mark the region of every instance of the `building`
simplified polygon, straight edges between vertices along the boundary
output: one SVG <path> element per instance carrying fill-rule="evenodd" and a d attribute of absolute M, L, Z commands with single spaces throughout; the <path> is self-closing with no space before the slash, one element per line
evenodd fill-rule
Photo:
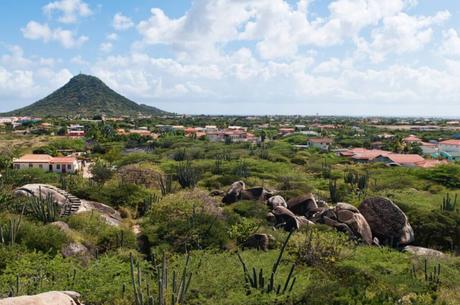
<path fill-rule="evenodd" d="M 18 170 L 25 169 L 34 168 L 38 168 L 48 172 L 63 173 L 75 173 L 81 169 L 81 165 L 77 158 L 72 156 L 64 157 L 53 157 L 48 155 L 42 154 L 29 154 L 13 160 L 13 167 Z"/>
<path fill-rule="evenodd" d="M 323 151 L 328 151 L 333 143 L 333 139 L 329 138 L 310 138 L 307 143 L 309 147 L 317 148 Z"/>
<path fill-rule="evenodd" d="M 419 155 L 415 154 L 401 154 L 391 153 L 389 154 L 381 155 L 377 157 L 372 161 L 375 162 L 380 162 L 384 163 L 389 166 L 397 166 L 412 167 L 416 167 L 420 164 L 421 165 L 425 163 L 425 159 Z"/>
<path fill-rule="evenodd" d="M 438 146 L 440 152 L 455 153 L 456 153 L 460 152 L 460 140 L 447 140 L 439 143 Z"/>
<path fill-rule="evenodd" d="M 404 142 L 408 144 L 417 143 L 422 143 L 422 140 L 419 138 L 413 135 L 409 135 L 409 136 L 403 139 L 403 143 Z"/>
<path fill-rule="evenodd" d="M 420 148 L 421 148 L 424 155 L 432 155 L 437 153 L 438 151 L 438 145 L 434 143 L 425 142 L 421 142 L 420 144 Z"/>
<path fill-rule="evenodd" d="M 280 127 L 279 132 L 281 136 L 286 136 L 294 133 L 295 132 L 295 128 L 281 128 Z"/>
<path fill-rule="evenodd" d="M 85 135 L 84 126 L 76 124 L 77 125 L 70 125 L 67 130 L 67 136 L 72 137 L 84 137 Z"/>

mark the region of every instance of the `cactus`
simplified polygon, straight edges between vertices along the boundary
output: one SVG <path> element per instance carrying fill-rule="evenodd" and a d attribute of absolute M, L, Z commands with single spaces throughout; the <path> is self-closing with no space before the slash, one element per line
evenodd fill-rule
<path fill-rule="evenodd" d="M 156 296 L 152 295 L 150 285 L 147 280 L 143 289 L 144 284 L 142 278 L 142 274 L 139 261 L 136 265 L 133 257 L 131 253 L 130 258 L 130 264 L 131 284 L 133 288 L 135 305 L 151 305 L 156 304 L 163 305 L 167 305 L 169 300 L 168 295 L 170 295 L 171 299 L 170 305 L 180 305 L 185 304 L 192 277 L 192 274 L 189 270 L 190 258 L 190 254 L 187 255 L 184 267 L 182 272 L 179 276 L 174 269 L 173 271 L 171 285 L 168 285 L 169 271 L 166 256 L 163 254 L 163 259 L 158 271 L 157 279 L 158 291 Z M 122 293 L 124 296 L 125 288 L 125 284 L 122 287 Z"/>
<path fill-rule="evenodd" d="M 447 193 L 445 197 L 444 196 L 443 201 L 441 205 L 441 210 L 443 211 L 447 211 L 451 212 L 456 211 L 457 203 L 457 199 L 458 195 L 456 193 L 454 199 L 451 198 L 449 193 Z"/>
<path fill-rule="evenodd" d="M 328 179 L 331 177 L 332 171 L 331 167 L 327 162 L 326 158 L 324 158 L 322 165 L 322 171 L 321 173 L 323 178 Z"/>
<path fill-rule="evenodd" d="M 417 271 L 415 265 L 412 265 L 412 267 L 410 271 L 410 274 L 412 278 L 424 281 L 428 286 L 428 287 L 434 291 L 438 290 L 441 284 L 440 276 L 441 274 L 441 267 L 439 263 L 433 267 L 433 272 L 429 271 L 427 258 L 424 261 L 423 271 L 423 275 L 421 279 L 418 278 Z"/>
<path fill-rule="evenodd" d="M 212 173 L 216 175 L 222 174 L 222 170 L 223 158 L 221 155 L 217 155 L 215 159 L 214 166 L 212 170 Z"/>
<path fill-rule="evenodd" d="M 329 188 L 330 198 L 333 203 L 336 203 L 340 201 L 339 198 L 337 186 L 337 181 L 334 179 L 329 181 Z"/>
<path fill-rule="evenodd" d="M 193 167 L 191 162 L 189 161 L 185 161 L 187 162 L 181 162 L 176 168 L 176 176 L 178 181 L 182 188 L 194 188 L 198 182 L 201 176 L 200 172 L 197 168 Z"/>
<path fill-rule="evenodd" d="M 158 183 L 160 187 L 162 197 L 163 196 L 165 196 L 173 192 L 172 183 L 172 176 L 170 175 L 166 175 L 164 176 L 160 174 L 158 176 Z"/>
<path fill-rule="evenodd" d="M 11 218 L 9 221 L 9 225 L 6 225 L 5 228 L 1 224 L 0 227 L 0 243 L 5 245 L 10 244 L 8 245 L 13 246 L 16 242 L 17 236 L 20 229 L 20 226 L 25 207 L 23 207 L 22 211 L 18 218 Z"/>
<path fill-rule="evenodd" d="M 45 224 L 50 223 L 55 221 L 59 218 L 60 214 L 60 208 L 58 204 L 54 199 L 50 193 L 45 197 L 42 196 L 41 188 L 39 188 L 39 197 L 30 197 L 28 200 L 28 206 L 30 210 L 29 212 L 37 219 L 41 221 Z"/>
<path fill-rule="evenodd" d="M 283 255 L 289 240 L 293 232 L 291 231 L 287 237 L 281 248 L 277 259 L 273 264 L 270 276 L 267 280 L 265 277 L 263 267 L 257 272 L 257 268 L 253 267 L 250 271 L 239 253 L 237 253 L 238 258 L 243 267 L 244 279 L 244 284 L 247 290 L 247 294 L 251 294 L 251 289 L 257 289 L 265 293 L 270 293 L 283 294 L 287 292 L 291 292 L 295 284 L 296 279 L 293 275 L 295 267 L 295 262 L 292 266 L 289 273 L 284 282 L 282 286 L 281 284 L 276 285 L 275 281 L 275 277 Z"/>
<path fill-rule="evenodd" d="M 149 211 L 153 205 L 154 204 L 160 202 L 161 198 L 160 196 L 159 196 L 155 193 L 151 194 L 148 195 L 143 201 L 141 206 L 139 208 L 138 206 L 138 211 L 139 215 L 137 216 L 141 216 L 141 217 L 148 213 Z"/>
<path fill-rule="evenodd" d="M 241 160 L 240 160 L 237 166 L 235 167 L 234 172 L 235 175 L 241 178 L 247 178 L 251 175 L 251 171 L 249 167 L 245 161 Z"/>
<path fill-rule="evenodd" d="M 367 189 L 368 183 L 369 178 L 368 175 L 362 175 L 364 176 L 359 176 L 358 181 L 358 189 L 360 192 L 364 192 Z"/>

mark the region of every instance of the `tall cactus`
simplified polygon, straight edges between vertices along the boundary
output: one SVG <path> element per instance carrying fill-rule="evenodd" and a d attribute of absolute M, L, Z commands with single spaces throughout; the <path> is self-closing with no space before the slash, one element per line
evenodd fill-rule
<path fill-rule="evenodd" d="M 51 194 L 47 194 L 44 198 L 42 194 L 41 188 L 39 188 L 39 197 L 30 197 L 28 200 L 28 204 L 29 212 L 37 219 L 41 221 L 45 224 L 50 223 L 55 221 L 59 218 L 61 210 L 58 203 L 56 202 Z"/>
<path fill-rule="evenodd" d="M 164 305 L 180 305 L 185 304 L 192 277 L 192 274 L 189 270 L 190 258 L 190 254 L 187 255 L 184 267 L 181 274 L 177 274 L 175 270 L 173 271 L 171 285 L 169 285 L 169 271 L 166 256 L 163 255 L 162 263 L 158 270 L 157 279 L 158 290 L 157 295 L 153 295 L 152 292 L 151 287 L 148 281 L 143 282 L 140 263 L 135 264 L 132 254 L 130 256 L 130 264 L 131 284 L 133 289 L 134 305 L 151 305 L 155 304 Z M 124 295 L 124 288 L 122 288 L 122 292 Z"/>
<path fill-rule="evenodd" d="M 457 199 L 458 195 L 456 193 L 454 199 L 451 198 L 449 193 L 447 193 L 445 197 L 444 196 L 443 201 L 441 205 L 441 210 L 443 211 L 447 211 L 451 212 L 456 211 L 457 203 Z"/>
<path fill-rule="evenodd" d="M 8 245 L 13 246 L 16 242 L 17 236 L 20 229 L 21 222 L 25 207 L 23 207 L 22 211 L 18 218 L 13 218 L 9 219 L 9 223 L 4 227 L 3 225 L 0 225 L 0 243 L 6 245 L 10 244 Z"/>
<path fill-rule="evenodd" d="M 249 295 L 252 289 L 257 289 L 265 293 L 271 293 L 282 294 L 291 292 L 295 284 L 296 279 L 293 275 L 295 267 L 295 262 L 291 267 L 290 271 L 283 284 L 276 284 L 276 279 L 275 277 L 277 272 L 284 253 L 289 240 L 293 232 L 292 230 L 287 237 L 281 248 L 277 259 L 274 263 L 272 267 L 271 273 L 268 279 L 265 278 L 263 267 L 258 270 L 254 266 L 250 271 L 239 253 L 237 253 L 239 260 L 242 265 L 243 269 L 245 286 Z"/>

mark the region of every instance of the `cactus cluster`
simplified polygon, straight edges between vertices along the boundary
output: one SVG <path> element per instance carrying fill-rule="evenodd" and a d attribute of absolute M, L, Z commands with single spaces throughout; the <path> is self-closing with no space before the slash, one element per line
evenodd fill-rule
<path fill-rule="evenodd" d="M 433 271 L 430 271 L 428 267 L 428 263 L 427 259 L 424 260 L 423 275 L 421 279 L 422 280 L 434 291 L 437 291 L 441 284 L 440 276 L 441 274 L 441 267 L 439 263 L 433 267 Z M 418 279 L 417 272 L 415 265 L 412 265 L 412 269 L 410 271 L 411 278 Z"/>
<path fill-rule="evenodd" d="M 248 268 L 246 264 L 238 252 L 237 255 L 243 268 L 244 276 L 244 281 L 247 292 L 249 295 L 251 293 L 251 289 L 257 289 L 262 292 L 267 293 L 271 293 L 282 294 L 291 292 L 295 284 L 296 279 L 293 275 L 295 267 L 295 262 L 291 267 L 290 271 L 283 284 L 277 284 L 275 277 L 277 272 L 283 255 L 289 240 L 293 232 L 291 231 L 283 244 L 277 259 L 274 263 L 271 272 L 269 279 L 265 277 L 263 268 L 258 269 L 253 267 L 251 272 Z"/>
<path fill-rule="evenodd" d="M 350 171 L 345 174 L 344 178 L 344 182 L 349 185 L 352 190 L 359 195 L 359 194 L 363 194 L 367 190 L 369 183 L 369 174 L 367 173 L 363 175 L 362 175 Z"/>
<path fill-rule="evenodd" d="M 175 270 L 173 270 L 171 283 L 169 283 L 169 271 L 166 257 L 163 254 L 163 258 L 161 266 L 158 270 L 157 283 L 158 287 L 158 291 L 156 295 L 153 294 L 151 287 L 147 280 L 144 285 L 142 277 L 142 273 L 139 262 L 135 263 L 132 254 L 130 256 L 130 265 L 131 283 L 134 295 L 133 296 L 135 305 L 151 305 L 155 304 L 164 305 L 180 305 L 185 304 L 187 295 L 192 278 L 192 274 L 189 270 L 190 258 L 190 254 L 187 255 L 184 267 L 182 273 L 178 274 Z M 122 289 L 122 295 L 124 296 L 127 287 L 123 284 Z"/>
<path fill-rule="evenodd" d="M 329 188 L 330 198 L 333 203 L 338 203 L 340 200 L 337 185 L 337 180 L 335 179 L 331 179 L 329 182 Z"/>
<path fill-rule="evenodd" d="M 0 243 L 5 245 L 9 245 L 11 246 L 15 244 L 16 242 L 17 236 L 20 229 L 21 222 L 25 207 L 24 206 L 18 218 L 13 218 L 9 219 L 9 223 L 4 226 L 0 224 Z"/>
<path fill-rule="evenodd" d="M 51 194 L 48 194 L 44 197 L 42 194 L 41 188 L 39 188 L 39 197 L 34 196 L 28 198 L 27 204 L 28 208 L 28 212 L 30 212 L 32 216 L 41 221 L 45 224 L 53 222 L 57 220 L 60 216 L 61 210 L 58 203 L 56 202 Z"/>
<path fill-rule="evenodd" d="M 328 164 L 326 158 L 324 158 L 324 159 L 321 166 L 321 172 L 322 178 L 327 179 L 331 178 L 332 174 L 332 169 L 330 164 Z"/>
<path fill-rule="evenodd" d="M 452 212 L 457 210 L 457 199 L 458 195 L 456 193 L 454 198 L 453 200 L 448 192 L 445 197 L 444 196 L 443 201 L 441 205 L 441 210 L 444 211 Z"/>
<path fill-rule="evenodd" d="M 180 162 L 179 164 L 176 168 L 176 177 L 178 181 L 182 188 L 194 188 L 198 182 L 201 176 L 200 170 L 195 167 L 193 167 L 191 162 L 190 161 Z"/>

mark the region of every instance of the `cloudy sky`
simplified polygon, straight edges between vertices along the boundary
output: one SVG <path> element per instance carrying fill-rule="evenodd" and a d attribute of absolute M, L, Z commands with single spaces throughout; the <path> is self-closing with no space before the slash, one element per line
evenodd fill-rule
<path fill-rule="evenodd" d="M 136 0 L 124 1 L 102 0 L 35 0 L 31 1 L 1 0 L 0 8 L 0 113 L 29 104 L 50 93 L 80 72 L 97 76 L 117 91 L 137 102 L 152 105 L 174 112 L 197 114 L 307 114 L 460 116 L 460 1 L 454 0 L 237 0 Z"/>

